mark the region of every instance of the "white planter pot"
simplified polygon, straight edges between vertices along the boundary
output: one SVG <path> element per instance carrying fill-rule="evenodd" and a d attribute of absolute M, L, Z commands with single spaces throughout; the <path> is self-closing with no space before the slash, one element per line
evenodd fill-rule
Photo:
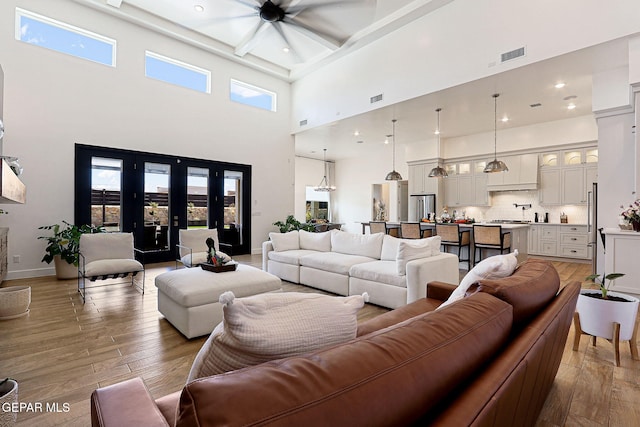
<path fill-rule="evenodd" d="M 65 261 L 57 254 L 54 258 L 54 262 L 56 274 L 57 279 L 62 280 L 69 279 L 73 279 L 78 277 L 78 267 L 72 264 L 70 264 Z"/>
<path fill-rule="evenodd" d="M 630 340 L 632 337 L 636 317 L 640 300 L 632 296 L 616 292 L 608 292 L 608 296 L 617 296 L 629 300 L 629 302 L 612 301 L 589 297 L 583 294 L 600 294 L 599 290 L 582 290 L 579 296 L 576 309 L 580 317 L 580 324 L 582 331 L 590 335 L 604 338 L 609 340 L 613 339 L 613 323 L 616 322 L 620 324 L 620 340 L 625 341 Z"/>
<path fill-rule="evenodd" d="M 9 380 L 0 386 L 0 426 L 13 426 L 17 420 L 17 412 L 11 411 L 10 405 L 17 404 L 18 402 L 18 383 L 14 380 L 9 379 Z M 8 406 L 8 411 L 3 410 L 3 408 L 7 409 Z"/>
<path fill-rule="evenodd" d="M 31 300 L 31 288 L 28 286 L 10 286 L 12 287 L 0 288 L 0 320 L 5 320 L 12 319 L 26 315 L 29 311 L 29 307 Z"/>

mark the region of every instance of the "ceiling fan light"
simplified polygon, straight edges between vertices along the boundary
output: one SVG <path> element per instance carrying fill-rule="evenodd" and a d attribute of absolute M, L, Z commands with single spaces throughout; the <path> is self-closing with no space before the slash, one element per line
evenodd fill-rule
<path fill-rule="evenodd" d="M 438 165 L 431 170 L 428 176 L 428 177 L 435 178 L 441 178 L 448 177 L 448 174 L 446 170 L 439 165 Z"/>

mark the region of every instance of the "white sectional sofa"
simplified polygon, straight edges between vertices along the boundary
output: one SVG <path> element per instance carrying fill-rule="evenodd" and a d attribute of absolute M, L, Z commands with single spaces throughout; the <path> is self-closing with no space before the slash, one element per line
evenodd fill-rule
<path fill-rule="evenodd" d="M 382 234 L 356 234 L 335 230 L 322 233 L 312 233 L 301 230 L 284 233 L 270 233 L 270 240 L 263 243 L 262 248 L 263 270 L 275 275 L 284 280 L 324 290 L 341 295 L 354 295 L 368 292 L 371 303 L 391 308 L 396 308 L 426 296 L 426 284 L 430 281 L 443 281 L 449 283 L 459 283 L 458 259 L 456 255 L 440 252 L 440 236 L 417 240 L 401 239 Z"/>

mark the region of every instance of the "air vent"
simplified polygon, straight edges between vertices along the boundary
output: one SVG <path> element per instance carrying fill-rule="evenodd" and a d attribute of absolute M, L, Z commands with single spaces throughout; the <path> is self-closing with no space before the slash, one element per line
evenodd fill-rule
<path fill-rule="evenodd" d="M 525 55 L 525 49 L 526 48 L 522 47 L 517 49 L 504 53 L 501 54 L 501 62 L 505 62 L 511 60 L 521 57 Z"/>
<path fill-rule="evenodd" d="M 534 104 L 530 104 L 531 109 L 532 108 L 536 108 L 542 106 L 542 104 L 540 103 L 532 103 Z"/>
<path fill-rule="evenodd" d="M 370 103 L 372 104 L 383 100 L 383 94 L 379 94 L 379 95 L 374 96 L 370 98 Z"/>
<path fill-rule="evenodd" d="M 303 119 L 305 120 L 301 120 L 299 123 L 299 126 L 306 126 L 308 122 L 307 119 Z"/>

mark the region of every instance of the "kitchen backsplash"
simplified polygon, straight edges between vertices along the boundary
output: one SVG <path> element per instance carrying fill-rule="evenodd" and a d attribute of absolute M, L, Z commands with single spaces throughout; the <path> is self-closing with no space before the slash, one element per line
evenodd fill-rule
<path fill-rule="evenodd" d="M 465 211 L 466 217 L 473 218 L 477 221 L 488 221 L 500 219 L 523 220 L 527 220 L 533 222 L 536 211 L 539 216 L 539 222 L 543 222 L 545 213 L 549 213 L 549 223 L 560 223 L 560 217 L 561 213 L 567 214 L 568 223 L 579 224 L 587 224 L 587 206 L 568 205 L 564 206 L 539 206 L 538 191 L 508 191 L 506 192 L 496 192 L 490 193 L 491 202 L 491 206 L 485 207 L 471 207 L 455 208 L 460 218 Z M 513 204 L 531 204 L 531 209 L 526 209 L 523 211 L 521 207 L 516 208 Z M 453 215 L 453 208 L 449 208 L 449 213 Z"/>

